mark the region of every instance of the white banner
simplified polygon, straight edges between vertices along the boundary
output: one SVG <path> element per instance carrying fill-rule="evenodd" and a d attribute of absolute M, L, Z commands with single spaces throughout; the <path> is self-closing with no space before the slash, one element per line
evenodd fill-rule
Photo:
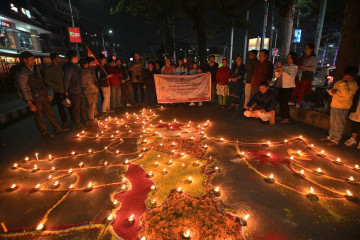
<path fill-rule="evenodd" d="M 194 102 L 211 101 L 211 73 L 202 73 L 195 75 L 176 75 L 158 74 L 154 74 L 156 89 L 157 98 L 159 103 L 175 103 L 190 102 Z"/>

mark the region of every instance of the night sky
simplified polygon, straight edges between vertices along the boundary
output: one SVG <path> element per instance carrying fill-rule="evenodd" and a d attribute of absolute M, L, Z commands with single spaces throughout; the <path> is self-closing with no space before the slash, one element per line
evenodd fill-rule
<path fill-rule="evenodd" d="M 157 33 L 157 26 L 146 24 L 144 17 L 133 17 L 130 13 L 120 12 L 111 16 L 109 10 L 111 6 L 116 6 L 117 0 L 109 0 L 105 1 L 101 0 L 72 0 L 72 4 L 80 10 L 81 20 L 81 24 L 85 31 L 92 33 L 98 33 L 103 26 L 107 29 L 113 29 L 113 37 L 117 43 L 119 43 L 122 48 L 130 52 L 137 51 L 144 52 L 148 50 L 150 46 L 160 46 L 163 40 L 163 36 L 161 33 Z M 191 44 L 195 41 L 196 32 L 194 30 L 191 22 L 185 18 L 180 18 L 176 26 L 175 33 L 177 41 L 187 42 Z M 251 29 L 249 31 L 249 36 L 255 36 L 261 32 L 262 26 L 262 6 L 258 4 L 251 9 L 250 20 L 253 24 Z M 222 47 L 226 42 L 230 42 L 230 26 L 229 29 L 222 32 L 222 36 L 214 39 L 209 39 L 207 43 L 208 48 L 216 46 L 222 51 Z M 239 29 L 236 29 L 234 37 L 234 55 L 241 53 L 243 42 L 243 30 Z M 183 38 L 181 36 L 190 36 L 191 37 Z"/>

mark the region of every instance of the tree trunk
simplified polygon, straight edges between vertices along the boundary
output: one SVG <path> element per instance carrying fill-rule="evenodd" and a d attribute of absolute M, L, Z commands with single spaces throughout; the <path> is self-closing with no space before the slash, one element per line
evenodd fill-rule
<path fill-rule="evenodd" d="M 296 4 L 296 0 L 290 0 L 288 4 L 289 4 L 285 19 L 284 33 L 284 37 L 281 50 L 281 58 L 283 61 L 285 60 L 287 55 L 290 51 L 291 40 L 292 36 L 293 28 L 293 24 L 295 9 Z"/>
<path fill-rule="evenodd" d="M 343 25 L 341 35 L 341 40 L 339 49 L 338 54 L 338 59 L 336 65 L 336 69 L 334 78 L 334 82 L 340 80 L 346 67 L 351 66 L 355 66 L 359 67 L 360 61 L 360 0 L 345 0 L 345 13 Z"/>
<path fill-rule="evenodd" d="M 207 62 L 207 58 L 206 53 L 207 53 L 206 48 L 206 42 L 205 25 L 204 20 L 202 16 L 198 16 L 198 23 L 196 27 L 197 32 L 198 44 L 199 49 L 200 65 L 203 67 L 205 67 Z"/>

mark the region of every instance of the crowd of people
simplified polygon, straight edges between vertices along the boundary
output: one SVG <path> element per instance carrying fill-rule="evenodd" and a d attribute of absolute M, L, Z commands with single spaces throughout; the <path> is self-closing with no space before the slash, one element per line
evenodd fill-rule
<path fill-rule="evenodd" d="M 69 131 L 69 117 L 65 110 L 66 106 L 70 107 L 69 113 L 76 130 L 82 129 L 85 125 L 92 122 L 101 115 L 120 111 L 122 107 L 154 106 L 158 105 L 154 78 L 154 74 L 164 74 L 189 75 L 209 72 L 211 76 L 211 99 L 210 103 L 220 108 L 238 109 L 243 110 L 245 116 L 259 118 L 259 122 L 274 124 L 276 119 L 285 124 L 290 122 L 290 113 L 289 106 L 294 105 L 299 108 L 306 95 L 311 93 L 311 86 L 317 62 L 313 44 L 306 44 L 305 54 L 299 59 L 295 52 L 290 52 L 287 56 L 285 64 L 277 63 L 275 67 L 269 59 L 269 52 L 265 48 L 259 52 L 253 50 L 249 52 L 247 62 L 243 63 L 241 56 L 237 56 L 233 64 L 229 67 L 228 59 L 224 58 L 220 68 L 213 55 L 209 55 L 209 60 L 205 67 L 189 61 L 185 65 L 183 60 L 179 59 L 176 66 L 172 65 L 171 58 L 166 58 L 164 67 L 158 62 L 144 62 L 139 53 L 135 53 L 133 59 L 128 66 L 122 59 L 105 58 L 104 54 L 95 59 L 91 57 L 78 58 L 77 53 L 70 50 L 67 55 L 67 62 L 63 65 L 58 53 L 50 54 L 52 64 L 47 67 L 43 76 L 35 64 L 34 56 L 29 52 L 23 52 L 21 56 L 22 62 L 14 72 L 17 87 L 19 92 L 34 113 L 35 122 L 43 138 L 54 138 L 48 132 L 44 121 L 43 114 L 47 117 L 57 133 Z M 345 70 L 343 79 L 335 83 L 329 93 L 332 97 L 331 107 L 329 136 L 323 139 L 333 146 L 338 145 L 343 132 L 346 117 L 350 111 L 349 117 L 353 127 L 352 137 L 344 143 L 350 146 L 357 144 L 357 138 L 360 126 L 360 110 L 358 85 L 356 81 L 358 73 L 357 67 L 349 67 Z M 53 99 L 47 92 L 46 85 L 52 88 L 54 92 L 54 100 L 58 108 L 62 127 L 56 120 L 49 101 Z M 274 78 L 276 90 L 270 89 L 269 84 Z M 102 106 L 100 112 L 97 106 L 99 100 Z M 194 106 L 196 102 L 190 102 L 188 106 Z M 276 110 L 279 105 L 278 115 L 276 118 Z M 198 106 L 202 106 L 203 102 L 197 102 Z"/>

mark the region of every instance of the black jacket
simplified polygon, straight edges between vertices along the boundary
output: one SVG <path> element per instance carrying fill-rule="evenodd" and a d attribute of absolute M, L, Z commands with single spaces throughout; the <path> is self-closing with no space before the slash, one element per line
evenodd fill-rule
<path fill-rule="evenodd" d="M 267 112 L 274 110 L 275 110 L 277 103 L 276 97 L 275 96 L 273 92 L 269 89 L 268 89 L 266 93 L 262 94 L 260 91 L 258 92 L 252 97 L 247 106 L 252 107 L 255 103 L 254 110 L 258 110 L 263 109 Z"/>
<path fill-rule="evenodd" d="M 81 72 L 80 68 L 75 64 L 71 62 L 67 62 L 63 67 L 64 75 L 64 90 L 70 94 L 77 94 L 82 92 Z"/>
<path fill-rule="evenodd" d="M 149 86 L 153 86 L 155 85 L 154 78 L 154 71 L 150 71 L 149 69 L 145 69 L 142 74 L 143 84 Z"/>

